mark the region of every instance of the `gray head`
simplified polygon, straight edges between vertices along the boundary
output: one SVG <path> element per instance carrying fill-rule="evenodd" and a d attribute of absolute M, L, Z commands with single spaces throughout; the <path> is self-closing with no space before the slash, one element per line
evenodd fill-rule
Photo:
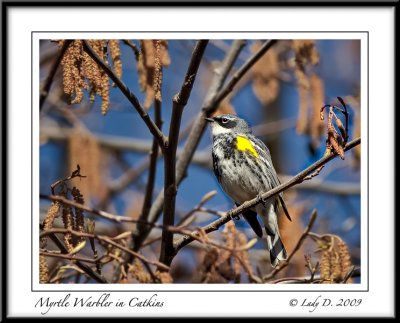
<path fill-rule="evenodd" d="M 246 121 L 240 118 L 235 115 L 229 114 L 222 114 L 224 115 L 219 115 L 213 118 L 206 118 L 206 120 L 210 122 L 212 127 L 212 132 L 214 136 L 219 134 L 235 132 L 236 133 L 251 133 L 251 130 Z"/>

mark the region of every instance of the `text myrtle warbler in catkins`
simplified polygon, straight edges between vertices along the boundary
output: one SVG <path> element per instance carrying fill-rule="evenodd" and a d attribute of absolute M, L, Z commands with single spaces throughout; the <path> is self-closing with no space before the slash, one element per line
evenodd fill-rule
<path fill-rule="evenodd" d="M 234 115 L 226 114 L 205 119 L 211 123 L 213 139 L 213 147 L 212 152 L 214 172 L 224 191 L 239 205 L 256 197 L 260 194 L 268 191 L 281 184 L 273 166 L 269 150 L 264 143 L 253 135 L 246 121 Z M 287 253 L 280 237 L 277 216 L 278 208 L 280 204 L 289 220 L 290 219 L 282 194 L 282 193 L 244 212 L 243 216 L 258 236 L 263 237 L 262 228 L 257 218 L 257 214 L 261 217 L 266 231 L 267 239 L 267 247 L 270 253 L 271 264 L 274 268 L 282 260 L 287 259 Z"/>

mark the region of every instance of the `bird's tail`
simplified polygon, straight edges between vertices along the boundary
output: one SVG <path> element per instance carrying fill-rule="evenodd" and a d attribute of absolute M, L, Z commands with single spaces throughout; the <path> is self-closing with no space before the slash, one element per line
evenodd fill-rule
<path fill-rule="evenodd" d="M 277 232 L 274 234 L 270 234 L 268 233 L 268 229 L 266 227 L 267 235 L 267 247 L 270 253 L 270 258 L 272 266 L 275 267 L 279 264 L 280 261 L 288 259 L 287 258 L 287 253 L 285 248 L 280 237 L 279 232 Z"/>
<path fill-rule="evenodd" d="M 277 216 L 277 215 L 272 204 L 267 208 L 259 206 L 256 212 L 262 217 L 266 231 L 267 237 L 267 248 L 270 254 L 270 258 L 272 266 L 275 267 L 279 264 L 279 262 L 287 259 L 287 252 L 280 237 Z"/>

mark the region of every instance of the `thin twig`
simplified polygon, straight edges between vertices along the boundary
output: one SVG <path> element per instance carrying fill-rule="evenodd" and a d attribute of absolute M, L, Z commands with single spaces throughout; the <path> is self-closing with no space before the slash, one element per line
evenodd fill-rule
<path fill-rule="evenodd" d="M 97 264 L 101 259 L 102 258 L 94 259 L 86 257 L 77 256 L 73 254 L 67 254 L 57 253 L 45 251 L 40 251 L 40 255 L 41 255 L 49 257 L 53 257 L 70 260 L 73 261 L 79 261 L 91 263 L 93 264 Z M 103 264 L 105 263 L 100 263 Z"/>
<path fill-rule="evenodd" d="M 40 97 L 39 106 L 40 110 L 41 110 L 45 101 L 47 97 L 55 75 L 58 68 L 67 49 L 72 42 L 74 40 L 64 40 L 63 44 L 53 64 L 50 69 L 49 73 L 43 84 L 42 88 L 40 92 Z"/>
<path fill-rule="evenodd" d="M 161 150 L 163 150 L 167 142 L 167 139 L 151 118 L 145 109 L 142 107 L 137 98 L 109 67 L 94 51 L 86 40 L 83 40 L 83 48 L 88 54 L 104 71 L 121 91 L 125 96 L 132 104 L 139 114 L 149 129 L 152 134 L 154 138 L 156 138 Z"/>
<path fill-rule="evenodd" d="M 122 42 L 133 50 L 136 61 L 138 61 L 139 60 L 140 52 L 136 45 L 130 40 L 123 39 Z"/>
<path fill-rule="evenodd" d="M 336 152 L 332 152 L 330 156 L 325 156 L 292 178 L 292 179 L 285 183 L 280 185 L 269 191 L 264 193 L 257 197 L 251 200 L 245 202 L 238 207 L 231 210 L 226 213 L 228 214 L 224 216 L 206 226 L 202 228 L 206 233 L 209 233 L 217 230 L 223 225 L 230 221 L 236 216 L 240 215 L 242 213 L 246 210 L 262 202 L 262 200 L 265 201 L 297 184 L 301 183 L 305 177 L 319 167 L 325 164 L 337 156 L 338 156 Z M 192 237 L 188 236 L 185 236 L 180 239 L 174 243 L 175 252 L 177 252 L 192 241 Z M 353 148 L 361 143 L 361 137 L 352 141 L 347 144 L 344 150 L 346 151 Z"/>
<path fill-rule="evenodd" d="M 284 283 L 289 284 L 310 283 L 321 283 L 325 281 L 319 276 L 321 275 L 314 275 L 313 279 L 311 281 L 311 274 L 310 276 L 300 277 L 285 277 L 272 281 L 267 282 L 271 284 Z M 359 267 L 354 267 L 351 268 L 355 270 L 353 270 L 348 273 L 350 273 L 348 279 L 352 277 L 355 278 L 355 277 L 359 277 L 361 276 L 361 272 Z"/>
<path fill-rule="evenodd" d="M 180 91 L 173 99 L 173 107 L 168 140 L 168 145 L 165 150 L 164 155 L 164 195 L 163 224 L 165 227 L 174 225 L 175 209 L 175 204 L 177 191 L 176 174 L 176 156 L 182 113 L 189 99 L 196 77 L 202 58 L 209 40 L 199 40 L 196 44 Z M 170 265 L 174 251 L 173 246 L 173 236 L 170 230 L 163 230 L 162 234 L 162 238 L 160 258 L 160 262 Z"/>
<path fill-rule="evenodd" d="M 133 251 L 126 247 L 114 241 L 107 236 L 94 234 L 67 229 L 53 228 L 48 230 L 44 231 L 40 234 L 40 238 L 52 234 L 56 233 L 71 234 L 75 236 L 93 238 L 99 241 L 101 241 L 111 245 L 119 249 L 131 254 L 136 258 L 137 258 L 143 262 L 146 262 L 164 270 L 169 270 L 169 267 L 164 264 L 157 261 L 153 261 L 148 259 L 142 255 L 138 253 Z"/>
<path fill-rule="evenodd" d="M 90 277 L 99 283 L 108 283 L 108 281 L 101 275 L 95 272 L 92 268 L 85 264 L 78 261 L 77 260 L 76 265 L 77 266 L 82 270 Z M 51 233 L 47 236 L 53 241 L 63 254 L 68 254 L 69 252 L 62 242 L 59 239 L 54 233 Z M 39 225 L 40 228 L 43 229 L 43 225 Z"/>

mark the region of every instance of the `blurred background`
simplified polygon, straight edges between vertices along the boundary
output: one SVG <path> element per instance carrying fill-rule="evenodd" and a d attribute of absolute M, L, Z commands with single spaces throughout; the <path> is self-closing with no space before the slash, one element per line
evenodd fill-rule
<path fill-rule="evenodd" d="M 254 132 L 269 147 L 274 165 L 283 183 L 323 156 L 325 149 L 327 113 L 324 122 L 320 120 L 319 109 L 326 104 L 340 105 L 337 96 L 343 97 L 349 109 L 349 141 L 360 136 L 360 40 L 279 40 L 239 83 L 214 114 L 234 113 L 247 120 Z M 40 110 L 40 194 L 51 195 L 51 184 L 67 176 L 80 165 L 81 173 L 88 177 L 75 179 L 69 184 L 79 188 L 86 205 L 115 214 L 138 218 L 141 212 L 148 179 L 149 154 L 152 144 L 152 136 L 141 118 L 118 88 L 109 81 L 108 113 L 101 115 L 107 97 L 91 94 L 85 89 L 79 103 L 70 104 L 79 94 L 70 95 L 65 93 L 65 60 L 57 69 L 49 92 Z M 284 196 L 293 221 L 289 223 L 282 215 L 280 225 L 283 242 L 290 254 L 309 221 L 313 209 L 317 209 L 318 217 L 311 231 L 320 236 L 327 234 L 340 237 L 337 255 L 341 255 L 340 248 L 348 248 L 347 261 L 356 266 L 360 266 L 360 146 L 345 153 L 345 159 L 335 158 L 324 167 L 318 176 L 286 191 Z M 182 248 L 173 261 L 169 279 L 175 283 L 246 283 L 250 281 L 248 269 L 235 267 L 235 258 L 196 242 Z M 235 206 L 221 189 L 212 171 L 211 148 L 212 143 L 210 129 L 206 128 L 185 178 L 179 187 L 176 202 L 176 222 L 188 215 L 207 193 L 217 191 L 202 207 L 207 210 L 225 212 Z M 196 40 L 168 40 L 162 60 L 161 109 L 164 133 L 168 134 L 172 108 L 172 98 L 180 90 Z M 201 108 L 215 72 L 231 47 L 232 40 L 210 40 L 207 47 L 188 103 L 183 113 L 179 146 L 182 148 L 196 116 Z M 141 83 L 140 58 L 145 44 L 137 39 L 117 42 L 120 58 L 110 57 L 109 63 L 115 70 L 120 69 L 122 80 L 147 108 L 154 119 L 154 93 Z M 312 271 L 308 268 L 319 264 L 318 275 L 334 276 L 335 266 L 331 263 L 328 275 L 322 272 L 327 250 L 332 247 L 332 240 L 308 237 L 287 267 L 273 277 L 274 281 L 288 277 L 308 277 Z M 69 260 L 46 257 L 49 283 L 72 282 L 83 283 L 94 281 L 72 268 L 60 270 Z M 244 256 L 255 276 L 264 277 L 272 271 L 264 239 L 259 239 Z M 42 40 L 40 47 L 40 83 L 45 82 L 60 50 L 60 41 Z M 239 220 L 209 235 L 215 240 L 228 242 L 227 235 L 243 233 L 237 241 L 250 241 L 256 237 L 245 221 Z M 113 237 L 134 229 L 136 224 L 114 223 L 85 212 L 85 218 L 95 220 L 97 233 Z M 118 259 L 110 259 L 103 265 L 102 274 L 115 282 L 147 282 L 135 274 L 132 267 L 126 276 L 117 272 Z M 153 229 L 140 252 L 152 259 L 159 259 L 161 229 Z M 235 63 L 230 75 L 249 59 L 261 45 L 264 40 L 248 40 Z M 195 211 L 188 226 L 193 229 L 208 224 L 220 216 L 211 212 Z M 163 158 L 158 157 L 153 199 L 164 188 Z M 41 222 L 45 219 L 51 203 L 47 198 L 41 198 Z M 98 250 L 100 254 L 112 252 L 104 245 L 99 243 Z M 79 253 L 92 257 L 93 253 L 88 245 Z M 63 227 L 62 218 L 58 217 L 52 226 Z M 352 278 L 351 283 L 359 283 L 361 278 Z"/>

